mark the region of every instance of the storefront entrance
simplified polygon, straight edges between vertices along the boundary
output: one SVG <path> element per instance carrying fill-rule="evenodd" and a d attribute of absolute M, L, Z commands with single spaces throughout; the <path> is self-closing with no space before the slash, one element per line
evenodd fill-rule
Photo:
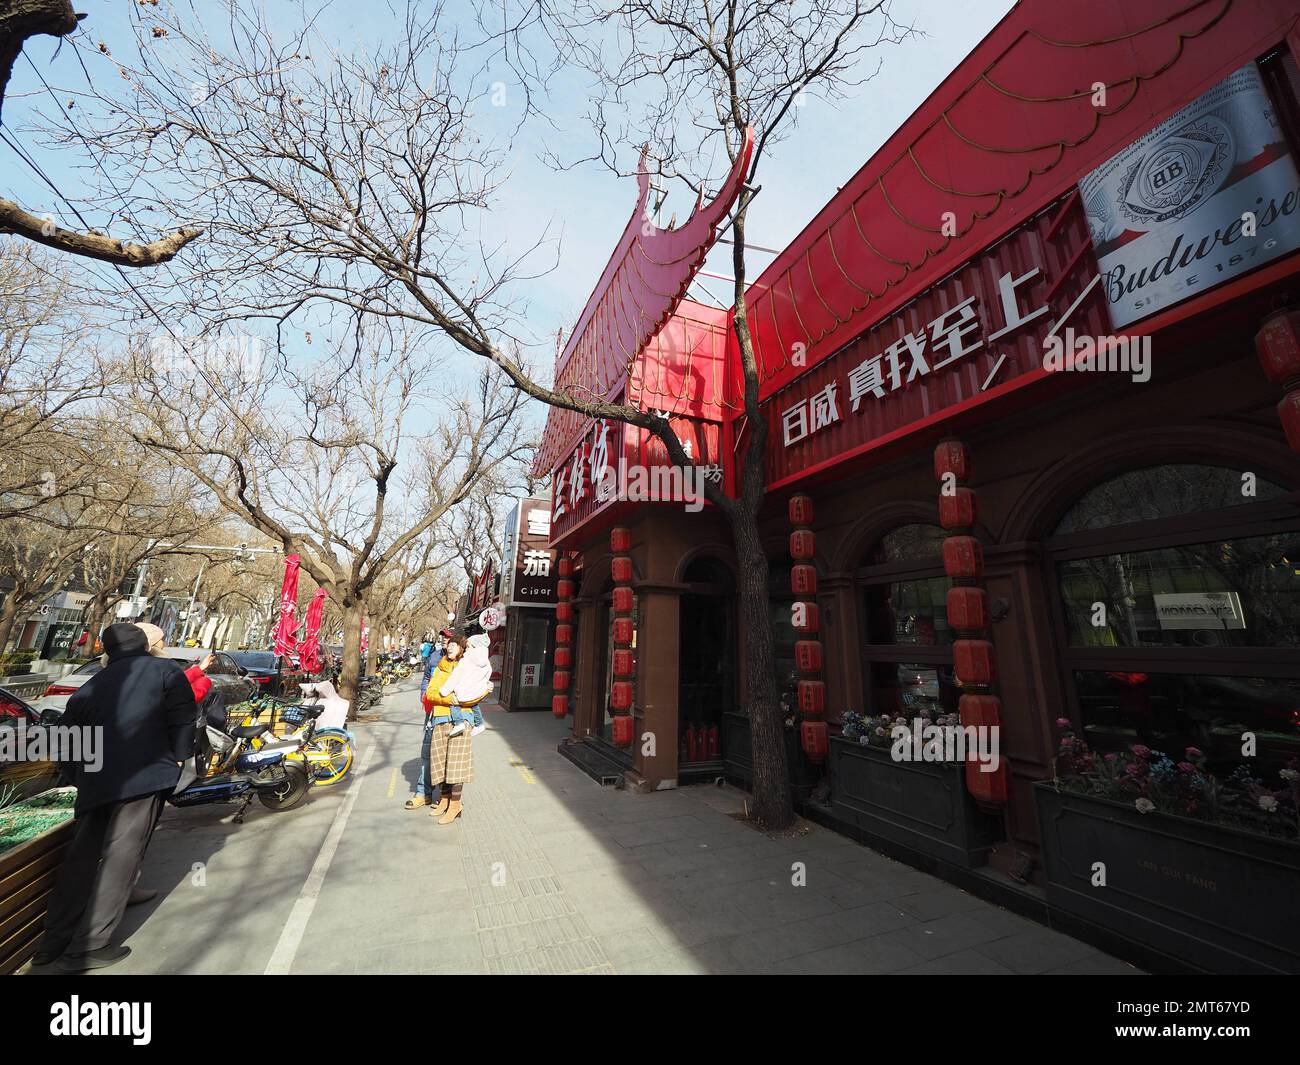
<path fill-rule="evenodd" d="M 734 581 L 728 568 L 713 558 L 700 558 L 689 564 L 683 579 L 690 588 L 680 598 L 679 653 L 678 744 L 679 779 L 695 776 L 721 775 L 723 770 L 723 715 L 735 709 L 736 673 L 736 634 Z"/>

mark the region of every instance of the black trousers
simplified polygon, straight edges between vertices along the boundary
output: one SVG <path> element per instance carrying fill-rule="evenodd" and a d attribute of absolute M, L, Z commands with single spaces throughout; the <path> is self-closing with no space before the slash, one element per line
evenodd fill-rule
<path fill-rule="evenodd" d="M 121 921 L 154 828 L 161 815 L 165 793 L 158 792 L 94 808 L 76 819 L 76 834 L 65 855 L 47 909 L 40 951 L 78 954 L 106 947 Z"/>

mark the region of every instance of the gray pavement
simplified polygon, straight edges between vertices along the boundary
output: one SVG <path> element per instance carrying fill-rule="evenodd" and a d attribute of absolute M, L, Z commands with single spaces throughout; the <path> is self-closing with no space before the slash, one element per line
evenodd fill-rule
<path fill-rule="evenodd" d="M 422 721 L 413 680 L 385 700 L 379 721 L 358 725 L 358 766 L 347 783 L 314 791 L 297 810 L 273 815 L 254 802 L 243 825 L 231 825 L 232 807 L 168 811 L 153 841 L 141 883 L 161 889 L 157 901 L 129 911 L 123 931 L 134 953 L 116 973 L 846 973 L 1136 973 L 1135 968 L 814 825 L 802 836 L 774 841 L 734 819 L 745 793 L 706 785 L 644 796 L 602 788 L 555 752 L 565 725 L 548 714 L 510 714 L 489 707 L 487 732 L 474 739 L 476 781 L 465 788 L 465 814 L 451 827 L 401 807 L 417 774 Z"/>

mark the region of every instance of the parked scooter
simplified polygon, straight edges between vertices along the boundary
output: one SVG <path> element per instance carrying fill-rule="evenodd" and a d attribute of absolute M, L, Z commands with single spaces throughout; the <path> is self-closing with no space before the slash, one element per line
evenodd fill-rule
<path fill-rule="evenodd" d="M 183 789 L 168 796 L 167 801 L 178 808 L 237 801 L 241 803 L 233 823 L 242 823 L 247 807 L 255 797 L 270 811 L 283 812 L 293 808 L 303 799 L 311 785 L 304 760 L 290 758 L 311 741 L 315 720 L 323 710 L 321 705 L 299 706 L 307 721 L 306 729 L 283 741 L 268 735 L 265 722 L 235 726 L 222 733 L 208 725 L 207 735 L 214 752 L 206 761 L 217 760 L 214 773 L 201 776 Z M 251 748 L 254 739 L 262 741 L 257 749 Z"/>

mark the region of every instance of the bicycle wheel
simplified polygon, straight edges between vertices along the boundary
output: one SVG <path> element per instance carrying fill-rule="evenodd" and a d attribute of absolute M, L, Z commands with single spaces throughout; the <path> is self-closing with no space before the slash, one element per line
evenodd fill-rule
<path fill-rule="evenodd" d="M 315 735 L 304 751 L 314 786 L 328 786 L 343 780 L 350 771 L 354 760 L 354 752 L 351 742 L 344 733 L 327 730 Z"/>
<path fill-rule="evenodd" d="M 297 765 L 287 764 L 285 768 L 285 778 L 274 790 L 259 790 L 258 800 L 268 809 L 275 812 L 287 811 L 297 805 L 306 794 L 310 786 L 306 772 Z"/>

